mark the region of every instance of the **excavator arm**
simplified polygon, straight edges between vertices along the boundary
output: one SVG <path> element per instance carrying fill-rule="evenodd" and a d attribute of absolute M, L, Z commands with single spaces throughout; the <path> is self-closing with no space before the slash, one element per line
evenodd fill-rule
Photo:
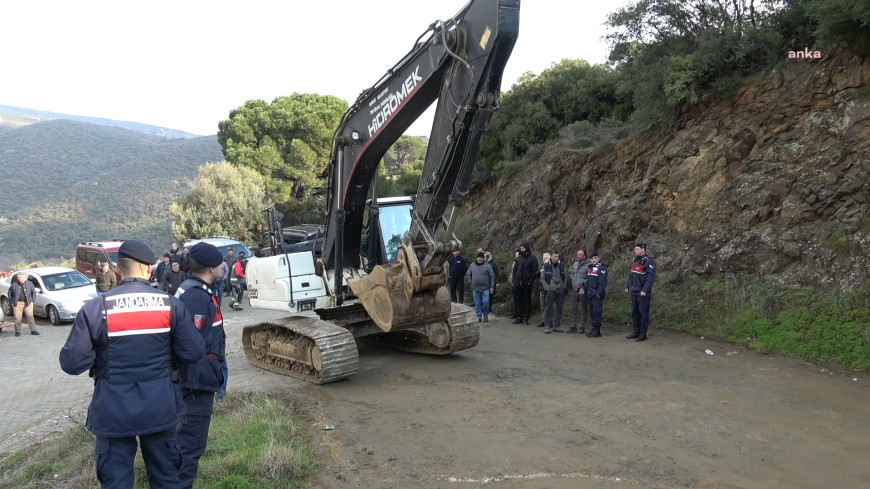
<path fill-rule="evenodd" d="M 409 232 L 403 236 L 398 258 L 394 263 L 375 265 L 369 274 L 348 283 L 374 321 L 385 331 L 445 320 L 449 314 L 450 304 L 445 288 L 447 256 L 462 244 L 453 236 L 453 227 L 467 195 L 467 188 L 478 153 L 480 140 L 493 113 L 498 107 L 503 71 L 518 35 L 520 0 L 472 0 L 449 20 L 435 22 L 419 37 L 410 51 L 374 85 L 363 92 L 345 114 L 335 134 L 328 172 L 328 219 L 321 258 L 324 268 L 335 271 L 333 289 L 337 305 L 342 303 L 343 267 L 359 268 L 360 239 L 366 202 L 373 193 L 379 163 L 388 149 L 431 104 L 436 102 L 436 111 L 421 179 L 414 203 Z"/>

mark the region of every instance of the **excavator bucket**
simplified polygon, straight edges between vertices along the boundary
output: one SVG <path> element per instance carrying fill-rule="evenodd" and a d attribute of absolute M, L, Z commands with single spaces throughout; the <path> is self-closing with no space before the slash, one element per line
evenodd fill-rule
<path fill-rule="evenodd" d="M 451 311 L 451 304 L 447 287 L 443 286 L 433 289 L 426 289 L 415 293 L 405 264 L 401 260 L 382 266 L 375 266 L 371 273 L 356 280 L 349 280 L 349 286 L 358 297 L 374 322 L 385 332 L 395 331 L 425 324 L 446 321 Z"/>

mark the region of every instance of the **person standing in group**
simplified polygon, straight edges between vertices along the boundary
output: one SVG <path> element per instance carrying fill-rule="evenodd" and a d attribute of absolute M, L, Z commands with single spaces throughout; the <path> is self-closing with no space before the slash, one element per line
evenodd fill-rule
<path fill-rule="evenodd" d="M 9 299 L 12 305 L 14 320 L 14 336 L 19 337 L 21 332 L 21 328 L 22 318 L 26 319 L 31 335 L 40 335 L 35 323 L 33 312 L 35 293 L 35 289 L 33 283 L 28 280 L 27 274 L 23 272 L 19 272 L 11 282 L 9 293 Z"/>
<path fill-rule="evenodd" d="M 510 319 L 518 319 L 518 291 L 519 289 L 517 285 L 516 278 L 517 263 L 519 255 L 519 250 L 515 250 L 514 258 L 511 264 L 511 267 L 509 275 L 509 283 L 512 288 L 513 304 L 513 310 Z"/>
<path fill-rule="evenodd" d="M 518 258 L 515 280 L 518 284 L 519 291 L 518 293 L 520 300 L 518 304 L 518 317 L 513 324 L 529 324 L 531 309 L 531 298 L 533 282 L 538 271 L 538 263 L 536 258 L 532 253 L 528 243 L 522 243 L 519 248 L 520 254 Z"/>
<path fill-rule="evenodd" d="M 460 250 L 454 250 L 451 256 L 448 257 L 448 281 L 451 301 L 455 303 L 464 303 L 465 291 L 464 285 L 465 275 L 469 266 L 468 261 L 461 254 Z"/>
<path fill-rule="evenodd" d="M 223 294 L 224 286 L 229 277 L 229 268 L 225 260 L 222 257 L 221 263 L 218 268 L 218 275 L 215 281 L 213 289 L 214 294 L 217 299 L 218 305 L 220 307 L 222 303 Z"/>
<path fill-rule="evenodd" d="M 224 258 L 214 245 L 201 242 L 190 248 L 187 258 L 192 276 L 182 283 L 176 294 L 194 318 L 194 324 L 205 343 L 205 353 L 197 362 L 184 365 L 179 369 L 179 381 L 182 391 L 186 412 L 178 426 L 178 444 L 182 459 L 179 471 L 180 487 L 184 489 L 192 487 L 198 471 L 199 459 L 205 451 L 215 395 L 224 384 L 222 365 L 225 360 L 225 335 L 220 307 L 212 287 Z"/>
<path fill-rule="evenodd" d="M 157 288 L 160 290 L 165 290 L 165 283 L 163 282 L 163 278 L 166 272 L 171 268 L 170 261 L 170 257 L 169 253 L 165 253 L 162 260 L 155 269 L 152 274 L 151 281 L 153 282 L 157 282 Z"/>
<path fill-rule="evenodd" d="M 237 260 L 235 256 L 232 248 L 227 249 L 227 254 L 224 260 L 227 265 L 229 272 L 228 280 L 224 283 L 225 291 L 227 296 L 232 296 L 237 280 L 235 277 L 234 270 L 235 264 Z"/>
<path fill-rule="evenodd" d="M 184 405 L 180 389 L 172 379 L 173 362 L 192 362 L 200 360 L 205 352 L 205 346 L 186 307 L 177 299 L 150 286 L 149 281 L 154 255 L 148 245 L 138 240 L 126 240 L 118 250 L 118 267 L 122 276 L 120 284 L 96 300 L 86 302 L 79 312 L 59 356 L 60 367 L 69 375 L 78 375 L 89 370 L 95 382 L 85 427 L 96 436 L 95 459 L 97 477 L 103 488 L 132 488 L 135 482 L 134 461 L 137 449 L 141 449 L 149 486 L 153 489 L 178 488 L 180 459 L 176 430 Z"/>
<path fill-rule="evenodd" d="M 640 242 L 634 245 L 634 255 L 625 291 L 631 294 L 631 307 L 633 330 L 625 339 L 634 339 L 638 342 L 646 341 L 649 324 L 649 317 L 651 302 L 652 288 L 656 278 L 656 271 L 655 262 L 652 257 L 647 254 L 646 250 L 647 246 L 645 242 Z"/>
<path fill-rule="evenodd" d="M 476 313 L 479 321 L 488 322 L 488 312 L 490 297 L 494 291 L 495 283 L 494 274 L 492 268 L 485 260 L 485 254 L 478 251 L 476 260 L 470 265 L 466 274 L 472 288 Z"/>
<path fill-rule="evenodd" d="M 485 262 L 491 266 L 493 272 L 494 282 L 493 290 L 490 294 L 488 310 L 487 309 L 486 314 L 490 314 L 492 311 L 492 307 L 495 291 L 497 287 L 498 283 L 499 270 L 492 255 L 489 251 L 485 251 L 484 254 L 485 258 Z"/>
<path fill-rule="evenodd" d="M 174 296 L 178 288 L 186 278 L 186 274 L 180 269 L 180 262 L 172 262 L 171 268 L 165 273 L 163 281 L 164 285 L 164 290 Z"/>
<path fill-rule="evenodd" d="M 570 296 L 571 300 L 571 326 L 568 333 L 585 333 L 588 313 L 588 301 L 585 294 L 585 286 L 587 275 L 589 261 L 586 256 L 586 251 L 583 249 L 579 249 L 576 255 L 576 259 L 571 268 L 571 286 L 572 288 Z M 577 318 L 579 308 L 580 316 L 580 325 L 579 332 L 577 328 L 578 324 Z"/>
<path fill-rule="evenodd" d="M 544 316 L 546 308 L 547 302 L 547 297 L 546 292 L 543 287 L 539 287 L 539 304 L 541 311 L 541 323 L 536 326 L 539 327 L 544 327 L 545 325 Z M 540 269 L 536 273 L 535 277 L 536 281 L 540 284 L 540 279 L 542 275 L 543 271 L 543 264 L 545 264 L 550 260 L 551 254 L 548 252 L 544 252 L 542 255 L 542 264 Z"/>
<path fill-rule="evenodd" d="M 117 280 L 115 272 L 109 268 L 109 262 L 102 262 L 101 265 L 100 270 L 97 274 L 95 283 L 98 293 L 102 294 L 109 291 L 117 285 Z"/>
<path fill-rule="evenodd" d="M 589 308 L 592 324 L 592 330 L 585 335 L 588 337 L 601 337 L 600 329 L 602 322 L 603 303 L 606 297 L 607 275 L 607 271 L 605 265 L 600 262 L 600 258 L 597 251 L 593 251 L 589 258 L 589 262 L 587 273 L 587 284 L 585 294 L 588 298 L 589 302 Z"/>
<path fill-rule="evenodd" d="M 247 263 L 247 259 L 244 252 L 240 252 L 238 260 L 234 266 L 234 274 L 237 280 L 236 284 L 238 288 L 238 294 L 237 299 L 233 302 L 232 307 L 233 309 L 238 311 L 242 309 L 240 305 L 243 299 L 243 295 L 246 289 L 246 283 L 245 274 Z"/>
<path fill-rule="evenodd" d="M 174 263 L 177 262 L 180 264 L 183 257 L 182 251 L 178 247 L 177 243 L 172 243 L 169 253 L 170 262 Z"/>
<path fill-rule="evenodd" d="M 182 249 L 182 257 L 180 262 L 180 266 L 181 270 L 185 273 L 185 279 L 190 278 L 189 251 L 189 247 L 185 246 Z"/>
<path fill-rule="evenodd" d="M 560 260 L 558 251 L 552 251 L 550 254 L 550 259 L 545 262 L 542 271 L 540 280 L 541 288 L 545 293 L 546 299 L 546 306 L 544 314 L 545 334 L 550 334 L 551 330 L 555 332 L 564 332 L 560 327 L 564 301 L 567 276 L 564 265 Z"/>

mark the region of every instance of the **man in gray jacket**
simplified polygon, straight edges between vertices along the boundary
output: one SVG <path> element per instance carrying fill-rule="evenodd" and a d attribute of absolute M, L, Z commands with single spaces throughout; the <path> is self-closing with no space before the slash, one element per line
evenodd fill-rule
<path fill-rule="evenodd" d="M 576 256 L 576 260 L 572 266 L 571 271 L 571 280 L 572 290 L 570 295 L 571 301 L 571 326 L 568 333 L 577 333 L 577 322 L 578 304 L 580 313 L 580 326 L 579 333 L 584 334 L 588 315 L 588 300 L 585 294 L 585 288 L 589 262 L 584 249 L 579 249 Z"/>
<path fill-rule="evenodd" d="M 473 294 L 476 312 L 479 321 L 488 322 L 488 317 L 490 295 L 494 293 L 495 283 L 495 275 L 491 266 L 485 260 L 485 256 L 483 252 L 478 252 L 476 260 L 469 267 L 466 276 L 470 282 Z"/>
<path fill-rule="evenodd" d="M 546 293 L 546 308 L 544 314 L 544 320 L 545 334 L 549 334 L 551 330 L 555 332 L 564 332 L 560 328 L 561 319 L 564 301 L 567 277 L 564 265 L 559 259 L 559 252 L 551 251 L 549 260 L 545 262 L 541 272 L 541 276 L 540 280 L 542 292 Z"/>

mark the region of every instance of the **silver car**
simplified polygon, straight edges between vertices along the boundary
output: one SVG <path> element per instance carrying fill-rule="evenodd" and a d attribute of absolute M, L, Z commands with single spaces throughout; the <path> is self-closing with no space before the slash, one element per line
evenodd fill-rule
<path fill-rule="evenodd" d="M 35 291 L 34 307 L 33 311 L 34 315 L 48 318 L 52 324 L 58 325 L 65 321 L 73 321 L 84 303 L 98 296 L 95 285 L 83 274 L 75 270 L 64 267 L 41 267 L 20 271 L 27 275 L 27 279 L 34 285 Z M 0 280 L 0 305 L 6 316 L 12 316 L 12 305 L 9 298 L 11 281 L 16 280 L 18 272 Z"/>

